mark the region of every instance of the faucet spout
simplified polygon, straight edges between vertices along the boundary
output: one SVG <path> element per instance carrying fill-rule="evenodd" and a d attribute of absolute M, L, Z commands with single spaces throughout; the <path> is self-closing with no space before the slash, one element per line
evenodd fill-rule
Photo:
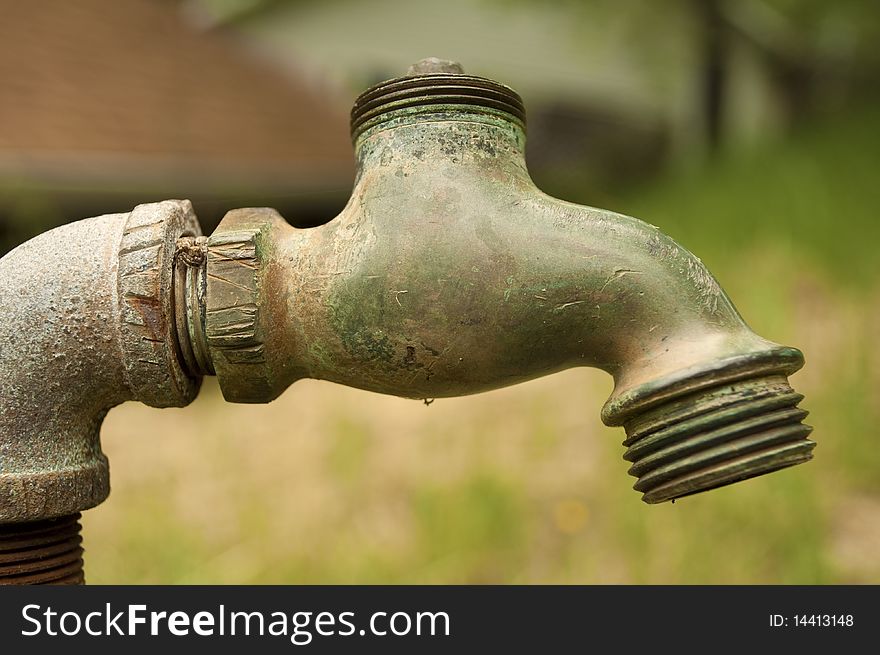
<path fill-rule="evenodd" d="M 414 399 L 474 394 L 576 366 L 597 367 L 613 375 L 616 389 L 601 413 L 606 424 L 625 426 L 631 471 L 647 502 L 662 502 L 808 460 L 814 445 L 786 376 L 803 366 L 802 354 L 754 335 L 702 262 L 656 228 L 637 219 L 552 198 L 535 188 L 524 163 L 525 115 L 520 98 L 508 87 L 443 66 L 413 67 L 411 75 L 378 85 L 359 97 L 351 116 L 359 170 L 352 196 L 340 215 L 320 228 L 293 229 L 272 209 L 247 209 L 231 211 L 208 241 L 205 320 L 208 349 L 227 400 L 266 403 L 299 378 L 314 378 Z"/>

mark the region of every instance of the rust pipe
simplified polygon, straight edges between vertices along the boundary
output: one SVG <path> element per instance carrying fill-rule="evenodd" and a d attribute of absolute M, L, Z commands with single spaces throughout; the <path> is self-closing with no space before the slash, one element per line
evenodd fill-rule
<path fill-rule="evenodd" d="M 189 201 L 169 201 L 138 206 L 131 213 L 101 216 L 72 223 L 37 236 L 0 259 L 0 501 L 0 523 L 28 522 L 74 514 L 102 502 L 109 493 L 109 467 L 100 447 L 99 432 L 102 419 L 112 407 L 130 399 L 157 407 L 184 406 L 196 396 L 201 377 L 187 375 L 179 361 L 173 319 L 172 287 L 177 239 L 200 232 Z"/>

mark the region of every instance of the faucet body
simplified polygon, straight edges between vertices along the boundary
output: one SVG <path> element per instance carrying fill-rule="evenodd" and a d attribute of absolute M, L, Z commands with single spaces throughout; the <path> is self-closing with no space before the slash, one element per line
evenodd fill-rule
<path fill-rule="evenodd" d="M 633 218 L 552 198 L 535 187 L 524 164 L 525 112 L 516 92 L 490 80 L 462 74 L 460 67 L 428 61 L 406 76 L 373 87 L 360 96 L 351 114 L 358 172 L 351 198 L 339 216 L 318 228 L 296 229 L 270 208 L 237 209 L 228 213 L 212 236 L 204 239 L 187 200 L 141 205 L 132 212 L 89 219 L 40 235 L 0 261 L 0 524 L 19 524 L 72 515 L 102 501 L 110 491 L 107 463 L 100 450 L 99 427 L 108 409 L 128 399 L 159 407 L 187 405 L 197 393 L 201 375 L 216 374 L 227 401 L 268 403 L 301 377 L 321 379 L 382 393 L 421 399 L 477 393 L 577 366 L 599 367 L 613 376 L 616 388 L 601 413 L 606 424 L 626 427 L 625 454 L 646 503 L 670 500 L 809 460 L 813 444 L 787 377 L 803 365 L 801 352 L 755 336 L 701 261 L 655 227 Z M 0 528 L 0 564 L 5 541 Z"/>
<path fill-rule="evenodd" d="M 662 502 L 808 460 L 813 446 L 787 377 L 803 365 L 802 353 L 754 335 L 703 263 L 654 226 L 630 217 L 555 199 L 535 188 L 524 161 L 524 114 L 517 94 L 502 85 L 458 73 L 429 72 L 384 83 L 362 94 L 352 113 L 358 171 L 352 196 L 340 215 L 320 228 L 296 229 L 270 208 L 230 211 L 207 242 L 205 307 L 191 309 L 189 315 L 205 314 L 207 350 L 226 399 L 235 402 L 268 402 L 300 378 L 315 378 L 398 396 L 426 399 L 477 393 L 576 366 L 597 367 L 613 375 L 616 389 L 601 413 L 605 423 L 627 428 L 627 458 L 646 502 Z"/>
<path fill-rule="evenodd" d="M 522 129 L 459 112 L 454 119 L 421 116 L 411 124 L 376 130 L 358 144 L 360 170 L 350 202 L 336 219 L 318 228 L 294 229 L 272 210 L 239 210 L 229 214 L 217 233 L 254 231 L 253 239 L 267 242 L 257 259 L 259 292 L 252 296 L 209 266 L 209 288 L 238 287 L 247 305 L 256 304 L 266 350 L 276 354 L 266 365 L 271 391 L 252 397 L 257 403 L 271 400 L 298 378 L 310 377 L 403 397 L 430 398 L 477 393 L 577 366 L 597 367 L 615 376 L 617 397 L 641 385 L 689 367 L 739 354 L 778 351 L 778 346 L 753 334 L 702 262 L 653 226 L 629 217 L 551 198 L 535 188 L 524 165 Z M 249 400 L 247 391 L 237 378 L 231 380 L 230 400 Z M 789 351 L 784 370 L 793 370 L 801 358 Z"/>

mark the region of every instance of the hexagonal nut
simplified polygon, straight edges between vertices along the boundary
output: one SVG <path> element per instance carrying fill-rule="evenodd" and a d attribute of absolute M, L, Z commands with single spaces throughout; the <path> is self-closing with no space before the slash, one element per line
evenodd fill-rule
<path fill-rule="evenodd" d="M 118 253 L 118 281 L 120 326 L 126 381 L 136 400 L 155 407 L 185 406 L 195 399 L 202 378 L 193 378 L 184 371 L 178 352 L 174 316 L 173 282 L 176 241 L 183 236 L 200 236 L 201 230 L 189 200 L 167 200 L 137 206 L 127 217 Z"/>
<path fill-rule="evenodd" d="M 272 209 L 238 209 L 228 213 L 207 242 L 206 336 L 212 362 L 225 399 L 230 402 L 257 403 L 267 402 L 275 397 L 272 387 L 270 368 L 266 359 L 264 330 L 260 318 L 260 296 L 261 274 L 264 270 L 263 217 L 277 215 Z"/>

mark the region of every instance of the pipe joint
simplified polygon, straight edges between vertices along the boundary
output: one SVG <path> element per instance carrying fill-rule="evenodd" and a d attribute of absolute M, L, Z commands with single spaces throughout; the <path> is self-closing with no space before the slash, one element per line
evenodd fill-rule
<path fill-rule="evenodd" d="M 186 371 L 180 359 L 174 324 L 173 295 L 174 257 L 178 238 L 199 235 L 199 227 L 189 201 L 167 201 L 137 206 L 131 213 L 101 216 L 62 226 L 24 243 L 0 260 L 0 387 L 0 523 L 28 522 L 70 515 L 103 502 L 109 492 L 109 468 L 98 439 L 101 422 L 111 407 L 131 399 L 156 407 L 185 406 L 196 396 L 201 378 Z"/>

